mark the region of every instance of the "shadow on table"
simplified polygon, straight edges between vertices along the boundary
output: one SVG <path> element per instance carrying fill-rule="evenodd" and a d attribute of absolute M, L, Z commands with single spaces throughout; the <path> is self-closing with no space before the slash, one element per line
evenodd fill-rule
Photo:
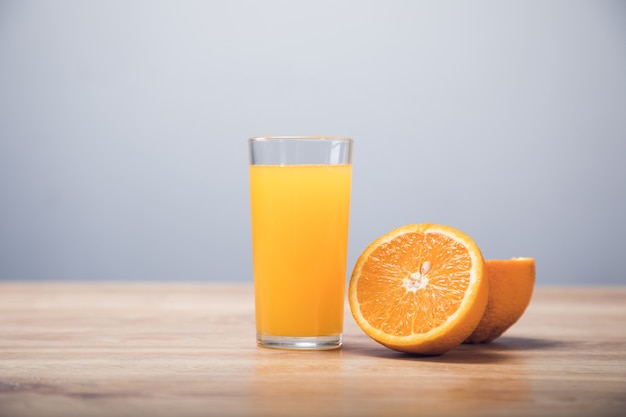
<path fill-rule="evenodd" d="M 492 350 L 505 351 L 549 349 L 556 348 L 564 345 L 564 342 L 555 340 L 536 338 L 518 337 L 511 337 L 503 336 L 490 343 L 474 345 Z"/>
<path fill-rule="evenodd" d="M 495 363 L 508 360 L 517 352 L 533 350 L 544 350 L 557 348 L 563 344 L 559 341 L 546 339 L 514 337 L 502 337 L 493 342 L 485 344 L 461 344 L 456 348 L 442 355 L 434 356 L 402 353 L 394 351 L 374 342 L 366 346 L 362 343 L 358 346 L 345 346 L 341 349 L 347 353 L 359 355 L 400 360 L 434 362 L 459 363 Z"/>

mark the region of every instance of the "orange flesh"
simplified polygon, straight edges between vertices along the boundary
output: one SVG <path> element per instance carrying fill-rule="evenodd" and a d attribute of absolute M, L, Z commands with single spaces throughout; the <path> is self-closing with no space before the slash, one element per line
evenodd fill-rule
<path fill-rule="evenodd" d="M 392 239 L 374 250 L 362 268 L 357 291 L 360 310 L 371 326 L 389 334 L 400 336 L 425 333 L 441 325 L 457 311 L 468 289 L 470 282 L 471 259 L 467 248 L 446 235 L 430 233 L 406 233 Z"/>

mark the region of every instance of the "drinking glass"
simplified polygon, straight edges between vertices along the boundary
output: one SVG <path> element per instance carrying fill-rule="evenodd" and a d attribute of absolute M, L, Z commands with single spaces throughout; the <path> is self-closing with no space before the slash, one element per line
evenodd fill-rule
<path fill-rule="evenodd" d="M 352 166 L 351 162 L 353 141 L 348 138 L 312 136 L 291 137 L 256 137 L 249 139 L 250 164 L 249 168 L 257 344 L 263 347 L 293 349 L 333 349 L 341 346 L 342 338 Z"/>

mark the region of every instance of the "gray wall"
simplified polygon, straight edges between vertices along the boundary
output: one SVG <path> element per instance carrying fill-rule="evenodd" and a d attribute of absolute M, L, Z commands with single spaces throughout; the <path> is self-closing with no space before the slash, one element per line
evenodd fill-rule
<path fill-rule="evenodd" d="M 390 229 L 408 223 L 437 222 L 457 227 L 474 237 L 486 258 L 536 257 L 539 284 L 626 284 L 623 259 L 626 217 L 626 2 L 622 1 L 198 1 L 0 1 L 0 280 L 162 280 L 251 281 L 246 138 L 257 135 L 328 134 L 355 138 L 353 197 L 348 274 L 366 244 Z"/>

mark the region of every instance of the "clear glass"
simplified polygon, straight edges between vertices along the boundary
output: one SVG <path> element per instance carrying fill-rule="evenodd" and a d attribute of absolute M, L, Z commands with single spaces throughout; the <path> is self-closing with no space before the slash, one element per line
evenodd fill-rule
<path fill-rule="evenodd" d="M 249 139 L 250 165 L 250 191 L 257 344 L 265 347 L 291 349 L 332 349 L 340 347 L 342 342 L 349 214 L 352 171 L 352 140 L 348 138 L 303 136 L 299 137 L 258 137 Z"/>

